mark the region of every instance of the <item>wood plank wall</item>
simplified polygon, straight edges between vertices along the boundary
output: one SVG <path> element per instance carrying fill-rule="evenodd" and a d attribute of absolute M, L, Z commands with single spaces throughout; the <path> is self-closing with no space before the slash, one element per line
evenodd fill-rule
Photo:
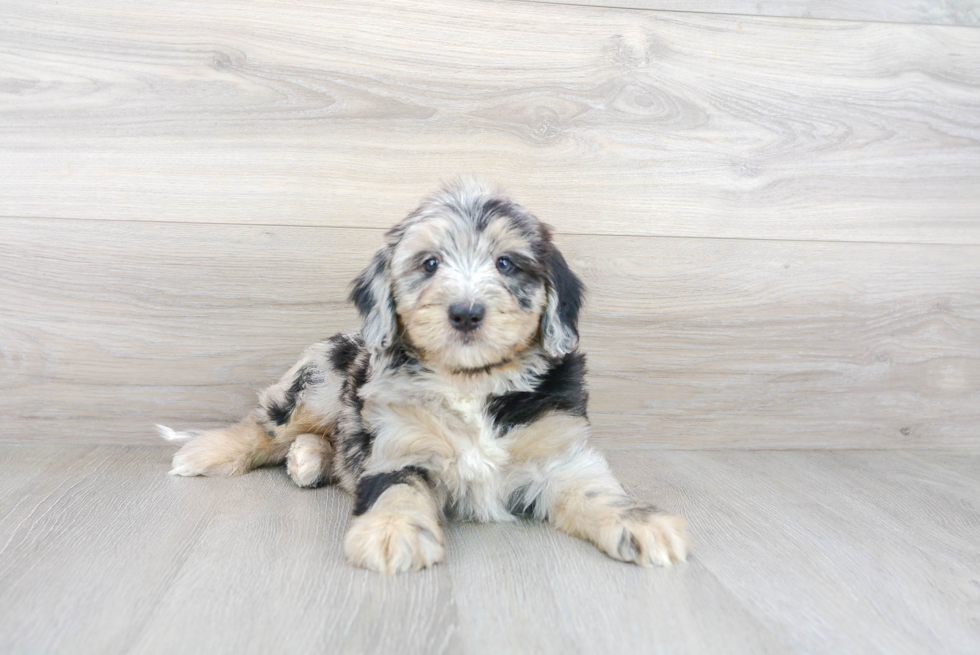
<path fill-rule="evenodd" d="M 974 0 L 866 0 L 862 1 L 846 0 L 529 0 L 537 2 L 684 12 L 696 12 L 741 15 L 905 23 L 980 26 L 980 5 Z"/>
<path fill-rule="evenodd" d="M 356 2 L 6 0 L 0 39 L 0 439 L 151 443 L 150 423 L 203 427 L 236 419 L 307 343 L 357 323 L 343 300 L 348 280 L 367 263 L 383 232 L 441 180 L 463 171 L 497 180 L 558 231 L 558 242 L 592 289 L 581 328 L 590 359 L 596 439 L 606 447 L 767 448 L 977 447 L 980 439 L 980 2 L 761 3 L 634 0 L 635 10 L 541 2 L 360 1 Z"/>

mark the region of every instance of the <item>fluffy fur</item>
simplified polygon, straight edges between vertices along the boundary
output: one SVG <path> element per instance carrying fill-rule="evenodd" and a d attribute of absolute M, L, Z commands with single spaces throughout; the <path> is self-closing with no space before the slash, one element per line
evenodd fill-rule
<path fill-rule="evenodd" d="M 584 288 L 552 241 L 548 227 L 491 186 L 460 179 L 429 198 L 386 234 L 385 245 L 353 283 L 350 297 L 364 321 L 360 333 L 340 334 L 311 347 L 279 381 L 261 393 L 257 409 L 235 426 L 196 433 L 180 433 L 160 427 L 163 438 L 187 441 L 173 459 L 173 475 L 238 475 L 259 466 L 285 463 L 290 477 L 303 488 L 336 483 L 355 496 L 355 510 L 345 541 L 345 553 L 352 564 L 387 573 L 427 568 L 444 558 L 442 522 L 448 519 L 499 521 L 521 516 L 550 522 L 565 532 L 591 541 L 611 557 L 645 566 L 685 561 L 688 546 L 684 520 L 634 500 L 613 477 L 602 454 L 589 447 L 584 355 L 578 352 L 577 320 Z"/>

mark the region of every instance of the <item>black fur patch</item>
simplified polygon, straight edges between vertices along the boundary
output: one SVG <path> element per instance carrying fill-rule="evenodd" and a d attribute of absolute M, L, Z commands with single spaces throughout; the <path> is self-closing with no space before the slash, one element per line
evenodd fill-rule
<path fill-rule="evenodd" d="M 292 412 L 295 408 L 295 399 L 287 395 L 287 399 L 281 404 L 274 404 L 267 408 L 267 413 L 272 421 L 277 425 L 281 426 L 288 422 Z"/>
<path fill-rule="evenodd" d="M 373 432 L 363 429 L 359 429 L 352 433 L 342 441 L 341 449 L 345 470 L 358 474 L 363 469 L 363 463 L 372 450 L 375 436 Z"/>
<path fill-rule="evenodd" d="M 574 334 L 578 336 L 577 322 L 584 296 L 584 286 L 580 279 L 571 271 L 560 251 L 555 247 L 551 247 L 548 254 L 551 282 L 558 296 L 559 304 L 557 314 L 560 322 L 571 329 Z"/>
<path fill-rule="evenodd" d="M 336 372 L 342 374 L 346 374 L 360 351 L 364 347 L 363 340 L 359 337 L 341 333 L 337 333 L 328 340 L 332 347 L 330 354 L 331 365 Z"/>
<path fill-rule="evenodd" d="M 385 269 L 388 255 L 387 250 L 382 250 L 375 254 L 371 264 L 353 280 L 349 299 L 355 306 L 362 317 L 367 317 L 375 305 L 375 298 L 370 288 L 375 277 L 382 275 Z"/>
<path fill-rule="evenodd" d="M 309 365 L 298 370 L 290 387 L 284 394 L 282 401 L 265 408 L 270 419 L 277 425 L 283 425 L 288 422 L 295 408 L 298 395 L 309 385 L 323 383 L 323 373 L 315 366 Z"/>
<path fill-rule="evenodd" d="M 585 355 L 575 352 L 554 361 L 551 367 L 539 380 L 534 390 L 529 392 L 517 392 L 492 397 L 486 406 L 495 426 L 504 434 L 516 425 L 529 425 L 549 411 L 562 411 L 577 416 L 586 416 L 588 393 L 585 387 Z"/>
<path fill-rule="evenodd" d="M 385 490 L 395 485 L 409 483 L 415 481 L 420 481 L 427 485 L 431 484 L 428 472 L 423 468 L 415 466 L 409 466 L 399 470 L 362 477 L 357 486 L 355 506 L 353 512 L 354 516 L 360 516 L 369 510 Z"/>
<path fill-rule="evenodd" d="M 370 280 L 361 281 L 359 277 L 355 282 L 355 285 L 350 294 L 350 299 L 362 316 L 367 316 L 374 304 L 374 298 L 370 288 Z"/>
<path fill-rule="evenodd" d="M 509 496 L 506 505 L 507 509 L 512 515 L 524 518 L 532 518 L 536 507 L 536 499 L 533 499 L 528 503 L 526 496 L 529 488 L 525 486 L 514 490 Z"/>
<path fill-rule="evenodd" d="M 493 219 L 502 216 L 512 217 L 519 212 L 518 208 L 511 202 L 502 198 L 491 198 L 483 203 L 481 207 L 474 209 L 474 217 L 476 225 L 479 230 L 485 229 Z"/>
<path fill-rule="evenodd" d="M 359 416 L 364 404 L 362 397 L 360 397 L 359 390 L 367 381 L 369 365 L 369 360 L 365 357 L 361 362 L 356 362 L 349 371 L 349 376 L 345 383 L 350 392 L 349 402 L 350 406 L 353 406 Z"/>
<path fill-rule="evenodd" d="M 421 372 L 430 370 L 422 364 L 415 348 L 405 338 L 399 338 L 395 342 L 388 350 L 389 362 L 387 366 L 388 370 L 398 370 L 407 375 L 415 375 Z"/>

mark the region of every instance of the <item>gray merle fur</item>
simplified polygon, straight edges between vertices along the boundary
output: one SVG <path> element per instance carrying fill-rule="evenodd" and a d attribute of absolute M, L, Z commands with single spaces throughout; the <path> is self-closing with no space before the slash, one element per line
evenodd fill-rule
<path fill-rule="evenodd" d="M 295 408 L 298 396 L 308 386 L 322 383 L 324 379 L 323 373 L 316 366 L 308 365 L 298 370 L 291 386 L 287 389 L 281 402 L 276 402 L 265 408 L 268 416 L 277 425 L 282 426 L 288 422 Z"/>
<path fill-rule="evenodd" d="M 359 393 L 360 388 L 366 383 L 368 377 L 369 361 L 366 351 L 361 351 L 349 367 L 347 377 L 342 384 L 341 397 L 348 416 L 347 427 L 343 430 L 350 435 L 340 441 L 341 454 L 344 459 L 345 466 L 349 471 L 358 472 L 362 469 L 363 462 L 371 452 L 374 440 L 374 434 L 363 427 L 361 420 L 361 413 L 364 403 Z"/>

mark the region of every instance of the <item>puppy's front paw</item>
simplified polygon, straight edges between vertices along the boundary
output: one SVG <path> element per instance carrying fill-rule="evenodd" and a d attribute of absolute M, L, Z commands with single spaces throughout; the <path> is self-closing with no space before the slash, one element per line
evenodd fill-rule
<path fill-rule="evenodd" d="M 686 520 L 682 517 L 662 513 L 652 507 L 638 506 L 623 510 L 618 520 L 606 529 L 600 546 L 608 554 L 614 558 L 648 567 L 654 565 L 668 567 L 675 563 L 686 561 L 689 544 Z"/>
<path fill-rule="evenodd" d="M 345 537 L 345 552 L 350 564 L 387 574 L 417 570 L 430 567 L 444 558 L 443 533 L 437 522 L 426 517 L 416 516 L 394 511 L 374 510 L 354 519 Z"/>

